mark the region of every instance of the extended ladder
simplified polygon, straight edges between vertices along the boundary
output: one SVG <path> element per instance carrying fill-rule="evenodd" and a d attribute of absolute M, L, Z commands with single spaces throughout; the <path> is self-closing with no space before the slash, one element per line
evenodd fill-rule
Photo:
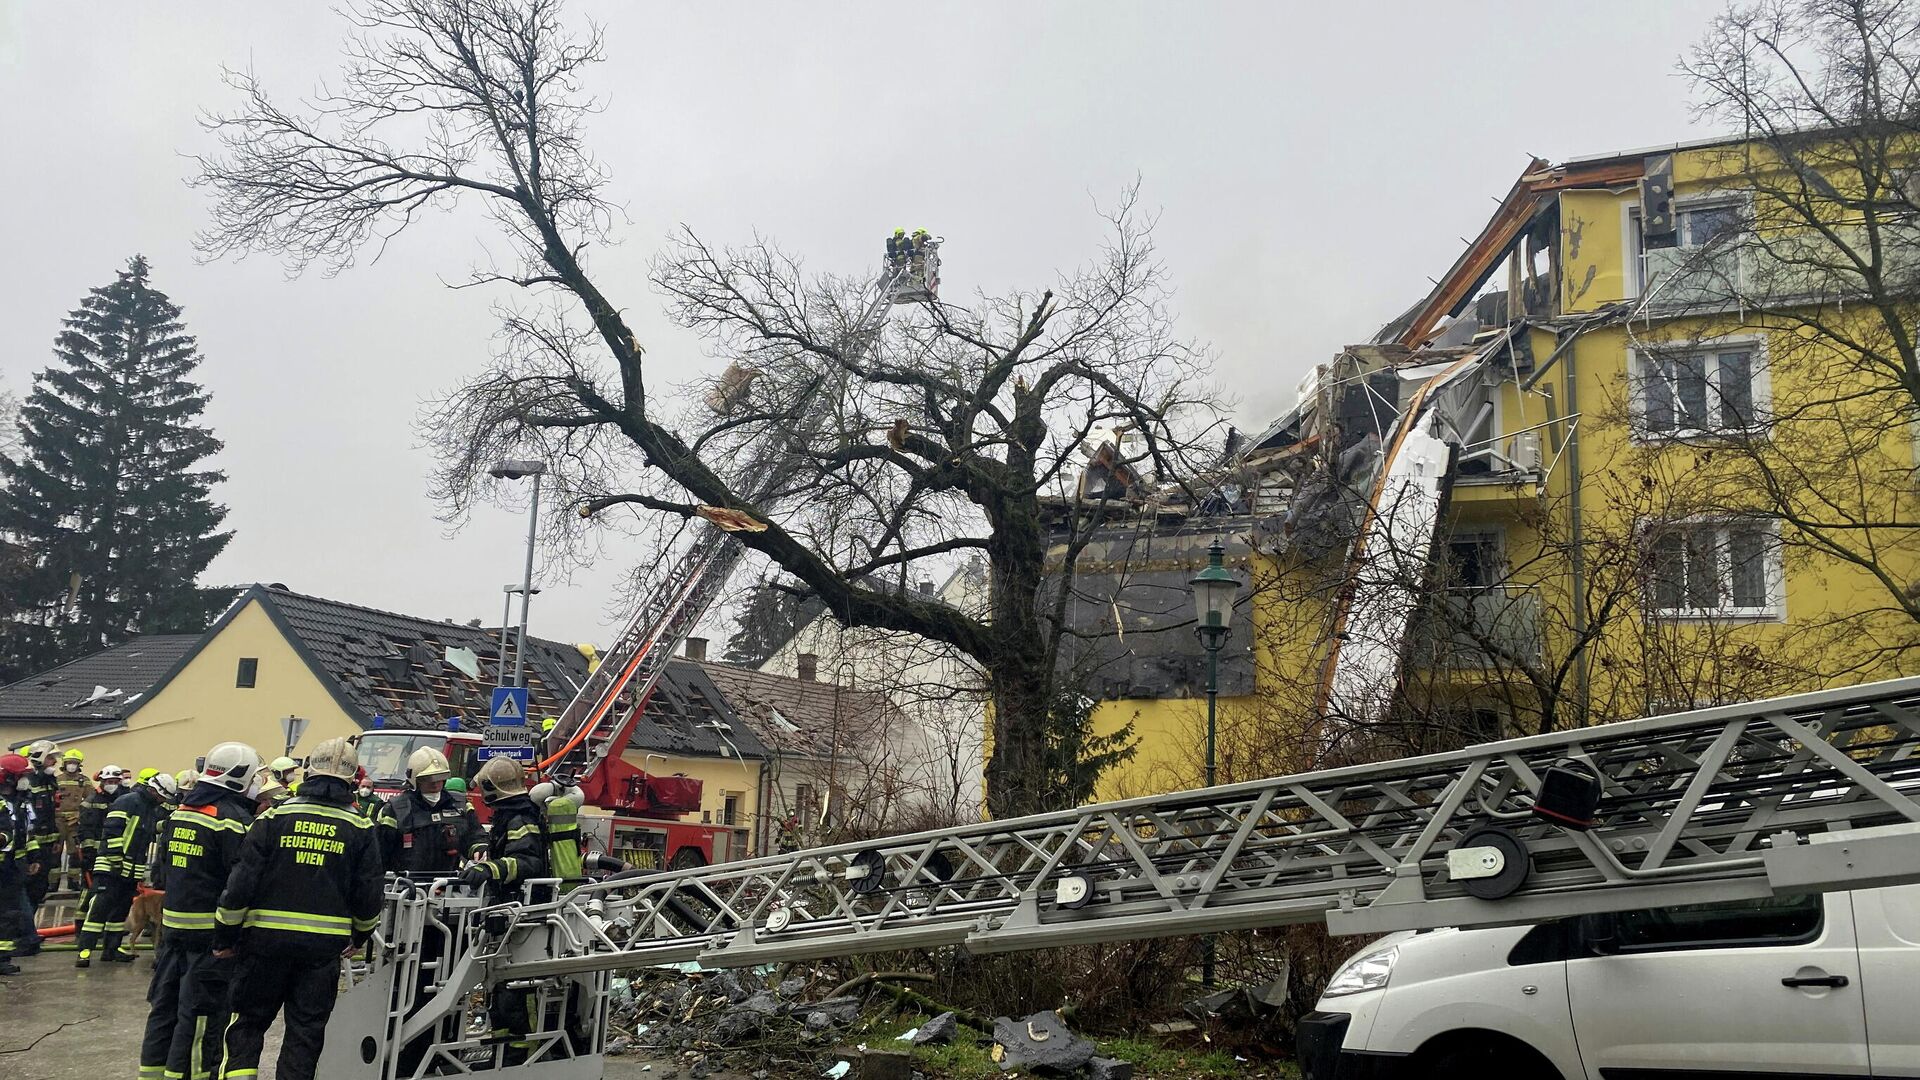
<path fill-rule="evenodd" d="M 1532 922 L 1578 914 L 1920 881 L 1920 678 L 1910 678 L 1476 746 L 1457 752 L 1335 769 L 583 886 L 557 900 L 489 906 L 445 880 L 427 889 L 394 881 L 371 962 L 357 967 L 329 1025 L 322 1075 L 396 1078 L 397 1048 L 417 1036 L 433 1043 L 415 1076 L 432 1069 L 551 1080 L 597 1077 L 606 1038 L 607 980 L 613 969 L 689 960 L 714 968 L 946 945 L 991 952 L 1320 921 L 1337 933 Z M 1543 774 L 1575 763 L 1601 782 L 1591 829 L 1568 829 L 1534 812 Z M 488 1037 L 493 1015 L 529 1018 L 509 1039 Z M 420 948 L 427 931 L 445 942 L 434 960 Z"/>
<path fill-rule="evenodd" d="M 703 525 L 689 549 L 674 563 L 653 599 L 632 616 L 607 654 L 562 713 L 548 738 L 538 767 L 567 782 L 580 783 L 608 758 L 619 754 L 665 667 L 725 588 L 745 550 L 721 525 Z M 846 384 L 845 368 L 817 380 L 802 396 L 794 413 L 802 419 L 784 439 L 763 440 L 739 474 L 748 480 L 742 492 L 744 500 L 766 509 L 803 465 L 805 443 L 819 431 L 829 410 L 807 407 L 826 391 L 833 397 Z M 851 359 L 864 352 L 878 335 L 893 305 L 931 297 L 928 270 L 903 265 L 884 267 L 869 302 L 839 343 L 844 356 Z M 937 267 L 937 255 L 930 249 L 922 268 Z"/>
<path fill-rule="evenodd" d="M 706 966 L 731 966 L 944 944 L 994 951 L 1324 920 L 1336 934 L 1453 925 L 1511 924 L 1600 911 L 1759 897 L 1777 891 L 1861 887 L 1920 878 L 1920 739 L 1920 677 L 1487 744 L 1451 753 L 1309 773 L 715 866 L 581 889 L 560 903 L 521 914 L 535 920 L 593 907 L 605 923 L 588 951 L 511 966 L 513 977 L 627 963 L 697 960 Z M 1563 828 L 1531 811 L 1544 771 L 1569 760 L 1591 771 L 1603 785 L 1596 826 L 1586 831 Z M 1850 830 L 1848 845 L 1828 842 L 1836 830 Z"/>

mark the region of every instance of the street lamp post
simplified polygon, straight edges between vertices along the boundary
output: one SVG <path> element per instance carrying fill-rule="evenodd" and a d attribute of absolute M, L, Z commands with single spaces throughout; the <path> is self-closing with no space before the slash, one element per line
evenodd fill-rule
<path fill-rule="evenodd" d="M 523 582 L 520 590 L 522 599 L 521 614 L 518 630 L 512 686 L 523 686 L 525 650 L 530 602 L 533 592 L 531 582 L 537 533 L 538 511 L 541 479 L 547 469 L 543 462 L 530 460 L 506 460 L 496 463 L 488 473 L 498 479 L 513 480 L 531 476 L 533 481 Z"/>
<path fill-rule="evenodd" d="M 1205 764 L 1205 785 L 1212 788 L 1216 783 L 1216 727 L 1218 684 L 1218 654 L 1229 636 L 1234 599 L 1241 584 L 1223 565 L 1224 547 L 1217 536 L 1208 549 L 1208 566 L 1189 582 L 1195 597 L 1197 619 L 1196 632 L 1208 657 L 1206 690 L 1207 706 Z M 1210 936 L 1203 941 L 1203 985 L 1212 986 L 1215 980 L 1215 958 L 1214 939 Z"/>

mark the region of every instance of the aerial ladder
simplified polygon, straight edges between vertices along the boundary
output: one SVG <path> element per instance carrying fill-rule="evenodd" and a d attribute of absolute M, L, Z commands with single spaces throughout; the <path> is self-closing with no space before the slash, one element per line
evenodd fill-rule
<path fill-rule="evenodd" d="M 880 951 L 957 946 L 983 953 L 1316 922 L 1339 934 L 1525 923 L 1591 913 L 1901 884 L 1920 877 L 1920 676 L 1473 746 L 1463 750 L 1102 804 L 676 872 L 619 876 L 554 896 L 556 882 L 532 883 L 523 902 L 489 904 L 448 879 L 427 883 L 390 879 L 383 922 L 335 1009 L 320 1072 L 330 1077 L 399 1077 L 395 1048 L 424 1035 L 432 1047 L 410 1076 L 455 1072 L 562 1080 L 600 1076 L 611 970 L 691 961 L 705 967 L 759 965 Z M 423 964 L 420 940 L 427 931 L 445 935 L 444 954 Z M 510 1032 L 493 1031 L 500 1016 L 515 1018 Z"/>
<path fill-rule="evenodd" d="M 620 756 L 666 666 L 722 593 L 745 552 L 732 532 L 765 525 L 728 511 L 718 511 L 704 524 L 690 546 L 666 569 L 652 600 L 637 610 L 546 735 L 536 769 L 565 784 L 578 786 L 590 804 L 611 810 L 644 813 L 656 805 L 646 775 Z M 769 510 L 805 463 L 804 446 L 821 428 L 849 375 L 845 365 L 858 361 L 877 338 L 893 305 L 932 301 L 937 295 L 941 238 L 932 238 L 885 264 L 864 306 L 836 343 L 844 364 L 815 378 L 790 410 L 799 419 L 785 437 L 761 440 L 740 469 L 742 501 Z"/>

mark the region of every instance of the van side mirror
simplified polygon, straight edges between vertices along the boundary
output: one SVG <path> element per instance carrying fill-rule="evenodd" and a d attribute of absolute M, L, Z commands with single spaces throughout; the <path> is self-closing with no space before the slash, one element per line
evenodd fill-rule
<path fill-rule="evenodd" d="M 1619 939 L 1616 919 L 1611 912 L 1591 915 L 1581 916 L 1579 922 L 1581 940 L 1588 950 L 1597 955 L 1610 955 L 1618 951 Z"/>

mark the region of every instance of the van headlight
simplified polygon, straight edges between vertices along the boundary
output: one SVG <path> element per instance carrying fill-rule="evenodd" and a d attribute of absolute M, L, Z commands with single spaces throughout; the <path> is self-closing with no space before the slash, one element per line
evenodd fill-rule
<path fill-rule="evenodd" d="M 1334 976 L 1323 991 L 1323 997 L 1333 997 L 1381 989 L 1386 986 L 1398 955 L 1397 946 L 1364 954 L 1348 962 Z"/>

